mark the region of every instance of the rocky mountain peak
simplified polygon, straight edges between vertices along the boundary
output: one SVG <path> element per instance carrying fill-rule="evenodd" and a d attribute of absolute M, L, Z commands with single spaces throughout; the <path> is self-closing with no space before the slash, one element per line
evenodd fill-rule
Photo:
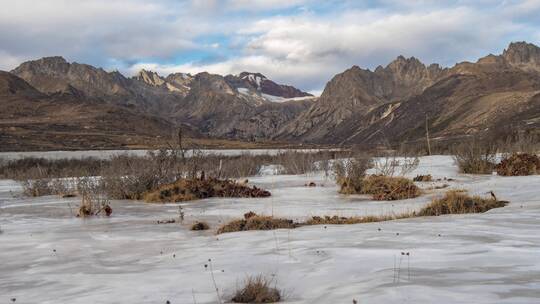
<path fill-rule="evenodd" d="M 540 71 L 540 47 L 530 43 L 522 42 L 512 42 L 508 47 L 503 53 L 502 56 L 510 65 L 531 71 Z"/>
<path fill-rule="evenodd" d="M 260 73 L 241 72 L 238 78 L 248 81 L 251 85 L 260 90 L 263 82 L 268 80 L 265 76 Z"/>
<path fill-rule="evenodd" d="M 423 73 L 426 69 L 426 67 L 421 61 L 414 57 L 406 58 L 400 55 L 393 61 L 387 65 L 386 70 L 390 71 L 394 74 L 398 74 L 402 75 L 406 74 Z"/>
<path fill-rule="evenodd" d="M 302 91 L 292 86 L 279 84 L 269 79 L 264 75 L 260 73 L 243 72 L 238 75 L 228 75 L 224 78 L 230 85 L 236 89 L 246 89 L 260 95 L 270 95 L 270 97 L 277 97 L 287 99 L 292 98 L 312 96 L 311 94 Z"/>
<path fill-rule="evenodd" d="M 63 57 L 59 56 L 54 56 L 52 57 L 44 57 L 40 59 L 31 61 L 24 62 L 18 67 L 11 72 L 15 74 L 26 74 L 30 73 L 51 74 L 55 74 L 66 73 L 69 69 L 70 65 Z"/>
<path fill-rule="evenodd" d="M 234 90 L 225 79 L 222 75 L 211 74 L 207 72 L 203 72 L 196 75 L 192 81 L 192 90 L 195 92 L 207 92 L 224 93 L 229 95 L 233 95 L 235 94 Z"/>
<path fill-rule="evenodd" d="M 139 71 L 139 72 L 134 78 L 145 83 L 149 85 L 158 87 L 164 85 L 165 83 L 165 79 L 160 76 L 155 72 L 143 69 Z"/>
<path fill-rule="evenodd" d="M 190 89 L 191 84 L 194 78 L 191 74 L 185 73 L 175 73 L 168 75 L 165 80 L 167 81 L 167 83 L 172 85 L 180 90 L 184 91 L 185 92 L 189 91 Z"/>

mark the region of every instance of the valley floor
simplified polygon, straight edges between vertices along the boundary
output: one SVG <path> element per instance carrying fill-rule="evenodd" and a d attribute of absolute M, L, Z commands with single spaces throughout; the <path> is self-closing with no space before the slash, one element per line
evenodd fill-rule
<path fill-rule="evenodd" d="M 0 275 L 0 303 L 15 298 L 17 303 L 197 303 L 218 303 L 209 265 L 210 260 L 221 298 L 227 301 L 248 275 L 262 274 L 274 279 L 278 288 L 285 292 L 285 303 L 353 303 L 353 299 L 363 303 L 540 303 L 540 176 L 520 177 L 476 176 L 459 174 L 450 156 L 421 157 L 420 166 L 411 175 L 430 173 L 435 178 L 451 178 L 456 180 L 421 184 L 425 189 L 446 183 L 451 186 L 443 190 L 426 190 L 426 194 L 416 199 L 390 202 L 377 202 L 363 196 L 343 196 L 338 194 L 336 184 L 322 174 L 306 176 L 286 176 L 266 175 L 249 179 L 251 183 L 270 190 L 274 196 L 263 199 L 210 199 L 182 204 L 186 216 L 183 224 L 158 225 L 155 221 L 178 217 L 178 204 L 162 205 L 128 201 L 114 201 L 112 218 L 79 219 L 72 216 L 69 210 L 79 204 L 79 198 L 63 199 L 51 196 L 34 199 L 20 197 L 20 187 L 13 181 L 0 180 Z M 418 218 L 369 224 L 309 226 L 292 230 L 254 231 L 214 235 L 219 225 L 248 211 L 297 219 L 315 215 L 359 215 L 399 213 L 418 209 L 436 196 L 451 188 L 467 189 L 470 193 L 483 195 L 492 189 L 499 199 L 511 201 L 508 206 L 479 214 Z M 208 221 L 213 230 L 201 232 L 190 231 L 188 226 L 198 220 Z M 313 180 L 317 186 L 309 189 L 303 185 Z"/>

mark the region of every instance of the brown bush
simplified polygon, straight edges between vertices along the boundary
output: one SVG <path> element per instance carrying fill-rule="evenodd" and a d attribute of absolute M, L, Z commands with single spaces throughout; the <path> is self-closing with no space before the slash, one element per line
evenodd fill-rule
<path fill-rule="evenodd" d="M 246 279 L 244 287 L 241 289 L 237 290 L 233 298 L 232 297 L 232 302 L 239 303 L 273 303 L 281 301 L 281 295 L 279 290 L 273 287 L 271 287 L 272 281 L 260 275 L 255 277 L 249 277 Z"/>
<path fill-rule="evenodd" d="M 494 198 L 485 199 L 478 196 L 470 196 L 462 192 L 448 191 L 443 198 L 434 199 L 430 204 L 420 210 L 415 216 L 436 216 L 448 214 L 482 213 L 494 208 L 498 208 L 503 207 L 509 203 L 505 201 L 499 201 Z"/>
<path fill-rule="evenodd" d="M 498 175 L 505 176 L 522 176 L 538 174 L 540 173 L 540 159 L 537 155 L 524 153 L 520 154 L 515 153 L 510 156 L 502 160 L 495 168 Z"/>
<path fill-rule="evenodd" d="M 401 177 L 393 177 L 374 175 L 362 179 L 361 194 L 371 194 L 374 200 L 396 200 L 407 199 L 417 197 L 420 195 L 420 190 L 411 180 Z"/>
<path fill-rule="evenodd" d="M 232 232 L 254 230 L 264 230 L 283 229 L 296 228 L 298 225 L 291 220 L 271 217 L 272 216 L 265 216 L 255 215 L 247 213 L 244 219 L 234 220 L 226 224 L 219 228 L 217 232 L 218 234 Z"/>
<path fill-rule="evenodd" d="M 206 179 L 192 179 L 180 178 L 176 182 L 158 187 L 156 190 L 150 191 L 144 194 L 144 199 L 148 202 L 177 202 L 214 197 L 246 197 L 250 198 L 257 197 L 267 197 L 271 195 L 270 192 L 256 187 L 251 187 L 229 180 L 220 180 L 212 178 Z"/>
<path fill-rule="evenodd" d="M 340 193 L 345 194 L 350 194 L 361 193 L 362 181 L 364 178 L 368 169 L 371 168 L 373 163 L 370 157 L 364 156 L 358 156 L 342 162 L 343 161 L 336 161 L 334 164 L 334 171 L 338 185 L 340 186 Z"/>
<path fill-rule="evenodd" d="M 196 231 L 204 230 L 208 230 L 210 228 L 208 224 L 205 222 L 197 222 L 192 225 L 191 230 Z"/>
<path fill-rule="evenodd" d="M 412 181 L 419 182 L 431 182 L 433 179 L 431 175 L 429 174 L 427 175 L 418 175 L 412 179 L 414 180 Z"/>
<path fill-rule="evenodd" d="M 94 197 L 88 194 L 84 194 L 76 216 L 84 218 L 92 216 L 103 215 L 110 216 L 112 213 L 112 209 L 109 204 L 107 200 Z"/>
<path fill-rule="evenodd" d="M 495 164 L 497 149 L 493 144 L 485 142 L 480 142 L 476 140 L 471 140 L 460 145 L 453 149 L 454 158 L 461 172 L 471 174 L 492 174 Z"/>

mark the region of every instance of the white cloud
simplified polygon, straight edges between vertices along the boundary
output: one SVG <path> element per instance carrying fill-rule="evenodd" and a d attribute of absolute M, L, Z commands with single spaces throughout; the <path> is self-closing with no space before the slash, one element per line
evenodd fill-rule
<path fill-rule="evenodd" d="M 205 70 L 215 73 L 238 73 L 242 71 L 259 71 L 280 82 L 291 83 L 307 90 L 318 90 L 334 75 L 355 64 L 372 68 L 379 64 L 384 65 L 399 55 L 415 56 L 427 63 L 437 62 L 450 65 L 462 60 L 474 60 L 492 51 L 500 50 L 509 41 L 504 41 L 504 37 L 521 29 L 519 25 L 509 20 L 496 19 L 491 16 L 483 16 L 473 9 L 461 7 L 451 9 L 403 14 L 396 13 L 390 14 L 378 10 L 345 12 L 337 18 L 322 18 L 316 15 L 308 14 L 290 17 L 273 17 L 255 22 L 245 30 L 239 30 L 239 35 L 254 35 L 247 44 L 241 56 L 214 64 L 198 64 L 194 63 L 173 67 L 182 71 L 197 72 Z"/>
<path fill-rule="evenodd" d="M 427 63 L 436 62 L 449 65 L 462 60 L 474 60 L 486 54 L 499 52 L 512 40 L 527 40 L 537 44 L 540 40 L 539 22 L 536 17 L 540 10 L 538 0 L 509 1 L 481 0 L 438 1 L 430 0 L 383 0 L 363 2 L 349 0 L 332 2 L 319 0 L 160 0 L 153 1 L 135 0 L 88 0 L 82 1 L 60 0 L 0 0 L 0 68 L 7 69 L 15 67 L 21 60 L 51 55 L 62 55 L 71 60 L 120 69 L 130 74 L 143 67 L 165 74 L 182 71 L 194 73 L 202 71 L 223 74 L 251 71 L 261 72 L 279 82 L 292 84 L 306 90 L 320 90 L 333 75 L 353 65 L 372 68 L 379 64 L 386 64 L 398 55 L 415 56 Z M 171 64 L 167 62 L 182 62 L 182 55 L 200 59 L 182 64 Z M 208 63 L 209 58 L 219 58 L 218 62 Z M 205 52 L 211 55 L 207 58 L 198 55 Z"/>
<path fill-rule="evenodd" d="M 197 15 L 190 13 L 188 4 L 165 0 L 151 2 L 139 0 L 90 0 L 80 1 L 54 0 L 40 1 L 18 0 L 16 1 L 3 1 L 0 13 L 0 49 L 25 56 L 32 55 L 36 57 L 48 55 L 61 55 L 79 60 L 86 60 L 92 62 L 104 62 L 112 58 L 122 60 L 140 60 L 140 58 L 155 57 L 163 58 L 174 56 L 179 52 L 193 50 L 199 47 L 194 39 L 204 33 L 213 31 L 214 27 L 198 19 Z"/>
<path fill-rule="evenodd" d="M 238 10 L 271 10 L 287 8 L 297 6 L 305 3 L 310 1 L 302 0 L 229 0 L 226 5 L 229 9 Z"/>

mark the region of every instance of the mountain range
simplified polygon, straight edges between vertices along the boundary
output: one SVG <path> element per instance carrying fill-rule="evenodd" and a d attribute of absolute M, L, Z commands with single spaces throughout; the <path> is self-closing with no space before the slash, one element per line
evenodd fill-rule
<path fill-rule="evenodd" d="M 242 141 L 354 145 L 377 145 L 384 143 L 413 142 L 424 139 L 426 124 L 432 137 L 441 140 L 493 133 L 508 134 L 516 130 L 534 132 L 540 131 L 540 47 L 524 42 L 511 43 L 500 55 L 489 55 L 474 62 L 464 62 L 444 68 L 436 64 L 426 65 L 417 59 L 400 56 L 386 66 L 379 66 L 373 71 L 354 66 L 335 76 L 327 84 L 319 98 L 292 86 L 279 84 L 258 73 L 243 72 L 238 75 L 217 75 L 204 72 L 195 75 L 176 73 L 164 77 L 152 71 L 142 70 L 134 77 L 126 77 L 117 71 L 109 72 L 86 64 L 70 63 L 61 57 L 48 57 L 23 63 L 10 72 L 0 72 L 0 142 L 2 150 L 41 149 L 94 149 L 149 146 L 169 137 L 180 128 L 186 136 L 194 138 L 238 140 Z"/>

